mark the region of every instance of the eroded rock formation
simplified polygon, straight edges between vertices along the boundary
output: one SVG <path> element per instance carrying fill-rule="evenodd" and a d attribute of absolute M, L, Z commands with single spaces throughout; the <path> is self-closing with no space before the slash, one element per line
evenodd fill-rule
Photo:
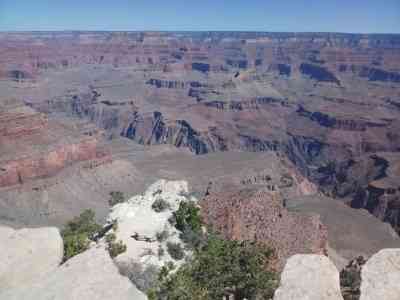
<path fill-rule="evenodd" d="M 398 201 L 388 200 L 371 190 L 377 186 L 375 181 L 387 177 L 384 190 L 398 189 L 396 174 L 382 173 L 381 159 L 395 165 L 398 159 L 389 159 L 400 152 L 399 92 L 400 46 L 400 35 L 375 35 L 324 33 L 200 32 L 196 33 L 132 32 L 55 32 L 51 33 L 2 33 L 0 37 L 3 49 L 0 53 L 0 76 L 4 79 L 2 93 L 20 98 L 37 110 L 56 117 L 83 118 L 106 130 L 107 137 L 112 138 L 122 135 L 144 145 L 167 144 L 188 149 L 196 154 L 224 151 L 278 152 L 288 157 L 305 176 L 329 196 L 340 198 L 352 206 L 366 209 L 398 230 Z"/>
<path fill-rule="evenodd" d="M 111 161 L 111 157 L 109 153 L 105 148 L 101 146 L 101 136 L 98 130 L 88 129 L 78 130 L 52 120 L 49 122 L 45 116 L 24 105 L 17 105 L 2 105 L 0 112 L 0 143 L 1 147 L 0 154 L 0 187 L 13 186 L 35 178 L 42 178 L 52 176 L 64 168 L 73 163 L 85 161 L 92 161 L 92 166 Z"/>
<path fill-rule="evenodd" d="M 265 244 L 276 250 L 277 260 L 277 268 L 282 269 L 287 259 L 291 256 L 298 253 L 309 253 L 326 254 L 327 250 L 327 232 L 318 215 L 306 215 L 288 212 L 285 207 L 285 202 L 272 185 L 269 189 L 250 189 L 227 191 L 216 193 L 211 192 L 207 197 L 200 202 L 202 209 L 202 215 L 205 223 L 226 238 L 230 239 L 245 240 L 254 240 Z"/>

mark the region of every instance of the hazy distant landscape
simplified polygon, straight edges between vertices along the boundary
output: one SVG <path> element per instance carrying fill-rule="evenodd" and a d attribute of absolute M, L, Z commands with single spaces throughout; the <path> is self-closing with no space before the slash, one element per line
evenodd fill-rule
<path fill-rule="evenodd" d="M 127 13 L 130 3 L 99 4 L 98 10 L 89 12 L 89 3 L 60 4 L 59 9 L 43 0 L 35 6 L 4 1 L 0 6 L 0 82 L 0 249 L 5 255 L 0 261 L 0 299 L 115 299 L 184 300 L 188 299 L 359 300 L 400 300 L 400 75 L 400 33 L 389 29 L 400 20 L 400 6 L 390 2 L 385 9 L 379 6 L 382 21 L 379 26 L 374 23 L 377 3 L 349 4 L 346 11 L 339 5 L 313 3 L 307 11 L 299 3 L 291 4 L 292 12 L 283 9 L 284 3 L 270 4 L 263 3 L 222 5 L 205 2 L 202 7 L 182 8 L 176 0 L 150 14 L 148 4 L 138 3 L 136 12 Z M 116 11 L 106 31 L 100 25 L 100 20 Z M 32 17 L 49 14 L 49 19 L 36 19 L 36 26 L 29 25 Z M 71 23 L 72 6 L 74 10 L 76 25 Z M 130 22 L 131 26 L 120 27 L 118 22 Z M 221 12 L 221 19 L 214 16 L 213 10 Z M 214 25 L 213 31 L 201 30 Z M 261 26 L 260 17 L 269 27 Z M 146 25 L 150 30 L 136 30 Z M 273 12 L 280 11 L 281 20 Z"/>

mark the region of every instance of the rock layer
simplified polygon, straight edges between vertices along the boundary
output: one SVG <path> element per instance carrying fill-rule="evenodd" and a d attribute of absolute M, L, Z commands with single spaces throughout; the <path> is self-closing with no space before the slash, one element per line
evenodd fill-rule
<path fill-rule="evenodd" d="M 83 118 L 106 130 L 108 137 L 123 136 L 145 145 L 168 144 L 188 149 L 196 154 L 224 151 L 278 152 L 288 157 L 305 176 L 329 196 L 342 198 L 354 208 L 364 208 L 399 231 L 398 197 L 391 192 L 398 189 L 398 175 L 383 172 L 382 158 L 395 167 L 398 158 L 394 161 L 389 157 L 400 153 L 399 116 L 400 36 L 328 33 L 202 32 L 63 32 L 41 33 L 0 33 L 0 42 L 4 45 L 0 55 L 0 72 L 2 93 L 19 97 L 36 109 L 51 115 Z M 375 181 L 385 179 L 387 198 Z"/>
<path fill-rule="evenodd" d="M 59 123 L 53 120 L 49 122 L 45 116 L 28 107 L 21 104 L 15 104 L 13 105 L 0 103 L 0 187 L 4 187 L 22 184 L 28 180 L 52 176 L 61 170 L 70 165 L 77 162 L 88 161 L 92 161 L 92 165 L 97 165 L 111 161 L 110 153 L 101 146 L 101 136 L 97 130 L 85 129 L 77 130 L 72 126 L 68 127 L 64 124 Z"/>

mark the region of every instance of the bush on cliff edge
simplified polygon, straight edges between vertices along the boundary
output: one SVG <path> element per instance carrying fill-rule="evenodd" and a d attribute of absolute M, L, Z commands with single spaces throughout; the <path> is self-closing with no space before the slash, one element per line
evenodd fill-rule
<path fill-rule="evenodd" d="M 220 238 L 215 235 L 208 235 L 207 239 L 205 244 L 195 250 L 192 259 L 184 264 L 175 272 L 171 272 L 165 267 L 161 270 L 158 283 L 154 288 L 148 291 L 148 295 L 150 300 L 166 299 L 171 300 L 200 299 L 204 300 L 221 299 L 233 295 L 235 300 L 262 298 L 267 299 L 271 298 L 276 287 L 277 281 L 276 275 L 273 271 L 268 271 L 268 265 L 273 256 L 273 252 L 267 248 L 254 242 L 225 240 Z"/>
<path fill-rule="evenodd" d="M 63 239 L 64 247 L 64 253 L 63 262 L 76 255 L 88 249 L 91 240 L 94 240 L 96 234 L 101 230 L 101 226 L 95 222 L 95 213 L 89 209 L 84 211 L 77 217 L 75 217 L 65 225 L 64 229 L 60 232 Z"/>

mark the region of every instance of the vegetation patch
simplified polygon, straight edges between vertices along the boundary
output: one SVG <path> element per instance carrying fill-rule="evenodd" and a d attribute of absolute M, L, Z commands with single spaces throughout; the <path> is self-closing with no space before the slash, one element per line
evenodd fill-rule
<path fill-rule="evenodd" d="M 341 290 L 344 300 L 359 300 L 361 292 L 360 293 L 361 279 L 361 272 L 362 266 L 367 262 L 361 255 L 359 257 L 349 262 L 349 263 L 340 273 L 340 280 Z"/>
<path fill-rule="evenodd" d="M 61 235 L 63 239 L 64 247 L 64 253 L 63 262 L 76 255 L 88 249 L 90 242 L 94 240 L 97 234 L 101 229 L 101 226 L 95 222 L 95 213 L 89 209 L 82 212 L 79 216 L 74 218 L 66 224 L 64 228 L 61 232 Z"/>
<path fill-rule="evenodd" d="M 169 235 L 169 232 L 166 230 L 162 230 L 164 231 L 158 232 L 156 233 L 156 237 L 157 241 L 161 243 L 162 242 L 163 242 L 168 239 Z"/>
<path fill-rule="evenodd" d="M 182 246 L 178 243 L 168 242 L 167 245 L 167 251 L 172 258 L 176 260 L 180 260 L 184 258 L 185 254 Z"/>
<path fill-rule="evenodd" d="M 173 220 L 176 228 L 182 232 L 189 229 L 195 232 L 200 232 L 202 225 L 200 214 L 200 208 L 196 204 L 196 203 L 192 201 L 186 202 L 181 202 L 177 211 L 173 213 Z"/>
<path fill-rule="evenodd" d="M 125 202 L 125 198 L 124 194 L 120 191 L 112 191 L 111 193 L 110 191 L 110 196 L 109 203 L 110 207 L 114 206 L 121 203 Z"/>
<path fill-rule="evenodd" d="M 164 200 L 165 199 L 159 198 L 153 202 L 152 206 L 151 206 L 153 210 L 159 213 L 164 211 L 168 209 L 170 209 L 170 207 L 169 203 Z"/>
<path fill-rule="evenodd" d="M 117 241 L 116 240 L 116 236 L 114 233 L 110 233 L 106 235 L 106 237 L 107 249 L 112 259 L 122 253 L 126 252 L 127 248 L 127 247 L 121 240 Z"/>
<path fill-rule="evenodd" d="M 267 270 L 269 263 L 273 256 L 273 251 L 261 245 L 251 242 L 230 241 L 222 239 L 215 235 L 208 235 L 206 244 L 196 250 L 191 261 L 186 262 L 174 273 L 167 267 L 162 268 L 159 274 L 159 278 L 156 285 L 148 291 L 148 296 L 150 300 L 162 299 L 174 300 L 189 299 L 207 300 L 222 299 L 233 296 L 235 300 L 250 299 L 271 299 L 277 284 L 277 277 L 275 273 Z"/>
<path fill-rule="evenodd" d="M 149 265 L 143 268 L 142 264 L 132 261 L 127 261 L 129 262 L 124 262 L 119 266 L 119 270 L 122 275 L 128 277 L 135 286 L 140 290 L 144 292 L 149 291 L 152 287 L 156 285 L 158 278 L 159 269 L 153 265 Z"/>

